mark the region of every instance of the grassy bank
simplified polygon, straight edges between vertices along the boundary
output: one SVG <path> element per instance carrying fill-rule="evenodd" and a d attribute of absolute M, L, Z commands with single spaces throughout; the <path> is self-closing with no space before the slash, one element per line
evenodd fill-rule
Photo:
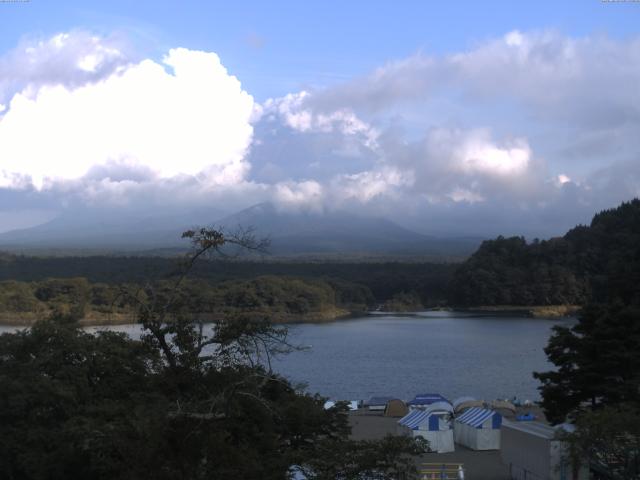
<path fill-rule="evenodd" d="M 359 313 L 336 307 L 299 314 L 280 312 L 250 312 L 246 315 L 256 319 L 268 318 L 272 322 L 277 324 L 298 323 L 316 323 L 329 322 L 353 316 Z M 120 312 L 111 313 L 96 311 L 87 313 L 78 320 L 81 326 L 96 326 L 123 325 L 136 323 L 137 319 L 133 312 L 124 313 Z M 46 318 L 54 312 L 0 312 L 0 326 L 29 326 L 42 319 Z M 228 317 L 228 314 L 207 312 L 209 313 L 195 313 L 194 317 L 204 322 L 211 322 Z"/>
<path fill-rule="evenodd" d="M 579 313 L 581 307 L 577 305 L 551 305 L 529 306 L 500 305 L 496 306 L 480 306 L 455 308 L 455 310 L 469 312 L 507 314 L 513 314 L 526 316 L 536 318 L 559 318 L 575 316 Z"/>

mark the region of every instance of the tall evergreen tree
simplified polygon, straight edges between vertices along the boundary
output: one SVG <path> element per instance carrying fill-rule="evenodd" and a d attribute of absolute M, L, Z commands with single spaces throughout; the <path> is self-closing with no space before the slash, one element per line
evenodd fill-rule
<path fill-rule="evenodd" d="M 554 332 L 545 351 L 549 359 L 558 369 L 533 375 L 543 383 L 540 388 L 543 408 L 548 419 L 555 423 L 563 422 L 570 414 L 575 415 L 587 408 L 591 409 L 606 405 L 615 405 L 628 402 L 640 402 L 640 309 L 636 306 L 625 306 L 619 302 L 610 305 L 592 305 L 584 309 L 577 324 L 571 328 L 563 327 L 555 327 Z"/>

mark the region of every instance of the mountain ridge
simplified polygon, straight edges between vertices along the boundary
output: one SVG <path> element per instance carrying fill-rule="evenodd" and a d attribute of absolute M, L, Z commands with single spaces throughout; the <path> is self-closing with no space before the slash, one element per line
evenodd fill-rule
<path fill-rule="evenodd" d="M 293 255 L 374 254 L 452 256 L 459 257 L 471 254 L 481 242 L 480 237 L 441 238 L 421 234 L 405 228 L 386 218 L 361 216 L 344 211 L 296 211 L 281 209 L 270 203 L 260 203 L 226 216 L 217 211 L 170 212 L 161 214 L 146 212 L 107 215 L 98 210 L 87 210 L 81 214 L 63 215 L 43 224 L 26 229 L 14 230 L 0 234 L 0 248 L 12 250 L 27 250 L 51 248 L 98 249 L 133 252 L 163 250 L 178 251 L 189 246 L 181 237 L 181 232 L 197 225 L 209 225 L 230 232 L 240 227 L 253 229 L 257 236 L 265 236 L 271 239 L 270 253 L 277 255 Z"/>

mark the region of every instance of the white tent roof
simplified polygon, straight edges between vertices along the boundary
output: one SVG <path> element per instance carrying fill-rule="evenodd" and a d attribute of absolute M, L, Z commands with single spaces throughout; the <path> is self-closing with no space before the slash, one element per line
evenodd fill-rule
<path fill-rule="evenodd" d="M 444 411 L 449 413 L 453 413 L 454 410 L 451 404 L 447 402 L 436 402 L 426 407 L 425 412 L 431 413 L 435 412 Z"/>

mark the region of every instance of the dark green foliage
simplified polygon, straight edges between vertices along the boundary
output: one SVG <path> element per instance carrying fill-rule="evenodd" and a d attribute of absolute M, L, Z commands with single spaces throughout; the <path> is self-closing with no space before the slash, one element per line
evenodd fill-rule
<path fill-rule="evenodd" d="M 40 302 L 35 295 L 33 286 L 25 282 L 10 281 L 0 282 L 0 310 L 22 313 L 38 311 Z"/>
<path fill-rule="evenodd" d="M 381 469 L 389 474 L 378 478 L 399 478 L 390 472 L 403 471 L 411 478 L 415 471 L 414 462 L 406 457 L 421 450 L 409 439 L 357 443 L 347 440 L 349 430 L 345 408 L 323 409 L 324 399 L 297 392 L 283 379 L 259 366 L 243 362 L 244 355 L 255 357 L 254 340 L 283 333 L 266 323 L 234 322 L 222 324 L 212 343 L 220 347 L 215 355 L 197 355 L 198 332 L 188 322 L 172 329 L 178 337 L 172 347 L 175 363 L 161 362 L 160 348 L 151 341 L 139 342 L 114 333 L 86 334 L 70 321 L 57 320 L 37 323 L 28 331 L 0 336 L 0 461 L 0 477 L 4 479 L 122 479 L 225 478 L 283 479 L 292 464 L 315 470 L 329 461 L 335 471 L 362 472 Z"/>
<path fill-rule="evenodd" d="M 356 311 L 375 304 L 375 299 L 370 289 L 363 285 L 335 278 L 326 278 L 326 281 L 333 289 L 335 293 L 335 300 L 337 305 L 342 306 L 352 311 Z"/>
<path fill-rule="evenodd" d="M 272 276 L 268 277 L 261 277 L 248 281 L 235 281 L 222 283 L 217 287 L 217 291 L 211 293 L 217 297 L 210 299 L 214 302 L 225 306 L 243 309 L 265 310 L 295 314 L 305 314 L 313 311 L 317 311 L 336 306 L 336 292 L 328 283 L 317 280 L 305 280 Z"/>
<path fill-rule="evenodd" d="M 559 259 L 570 265 L 589 287 L 591 304 L 584 309 L 577 325 L 571 328 L 557 328 L 545 350 L 551 362 L 558 367 L 558 371 L 535 374 L 542 382 L 543 407 L 552 421 L 561 422 L 567 415 L 580 416 L 584 409 L 630 402 L 640 402 L 640 294 L 640 202 L 636 199 L 615 209 L 602 212 L 594 216 L 590 227 L 578 227 L 568 232 L 562 241 L 567 250 Z"/>
<path fill-rule="evenodd" d="M 271 370 L 271 356 L 291 351 L 285 327 L 273 326 L 269 321 L 242 315 L 222 318 L 206 328 L 191 315 L 193 292 L 199 282 L 189 284 L 185 279 L 197 258 L 227 243 L 257 249 L 250 236 L 224 237 L 220 232 L 204 229 L 184 234 L 193 240 L 194 250 L 184 261 L 182 272 L 169 283 L 151 284 L 122 290 L 119 298 L 135 307 L 143 332 L 140 342 L 115 333 L 88 334 L 79 329 L 73 316 L 60 316 L 36 323 L 30 330 L 0 336 L 0 478 L 9 480 L 116 479 L 287 479 L 296 464 L 322 479 L 328 462 L 341 478 L 360 478 L 372 472 L 377 479 L 416 478 L 417 473 L 411 456 L 424 448 L 410 439 L 388 439 L 382 442 L 353 442 L 348 439 L 349 427 L 344 403 L 325 411 L 323 398 L 295 390 L 289 382 Z M 231 289 L 235 303 L 278 302 L 278 282 L 268 281 L 240 294 Z M 49 299 L 76 294 L 78 285 L 50 284 L 41 294 Z M 295 297 L 299 310 L 316 300 L 301 283 Z M 331 295 L 333 290 L 325 284 L 316 295 Z"/>
<path fill-rule="evenodd" d="M 160 356 L 140 342 L 134 342 L 119 334 L 102 333 L 95 336 L 84 333 L 73 323 L 61 319 L 38 323 L 27 331 L 0 336 L 0 449 L 0 477 L 9 479 L 80 478 L 114 478 L 119 465 L 135 461 L 130 444 L 142 441 L 135 425 L 144 412 L 144 423 L 153 424 L 165 400 L 155 394 L 153 374 L 160 370 Z"/>
<path fill-rule="evenodd" d="M 415 312 L 424 309 L 423 305 L 421 304 L 419 296 L 414 292 L 401 292 L 396 294 L 382 306 L 383 310 L 393 312 Z"/>
<path fill-rule="evenodd" d="M 364 311 L 395 297 L 396 304 L 410 292 L 412 305 L 417 309 L 423 306 L 435 306 L 444 302 L 446 284 L 453 267 L 446 265 L 405 264 L 262 264 L 243 262 L 219 262 L 202 260 L 206 268 L 193 267 L 197 272 L 183 285 L 182 294 L 189 301 L 193 312 L 208 314 L 224 314 L 250 311 L 260 315 L 267 314 L 274 320 L 300 320 L 304 316 L 340 309 L 356 312 Z M 85 261 L 89 277 L 51 278 L 21 282 L 14 280 L 0 282 L 0 313 L 46 313 L 52 311 L 70 313 L 72 307 L 77 318 L 90 313 L 130 313 L 133 305 L 119 295 L 122 288 L 130 289 L 145 283 L 141 278 L 137 283 L 136 263 L 144 261 L 165 263 L 166 259 L 114 259 L 108 264 L 101 263 L 100 257 L 79 260 Z M 118 284 L 109 281 L 94 283 L 96 279 L 109 275 L 109 271 L 91 273 L 94 268 L 118 265 L 123 260 L 131 260 L 134 266 L 127 281 Z M 158 292 L 171 288 L 171 278 L 175 278 L 175 267 L 152 280 Z M 38 268 L 50 260 L 55 263 L 56 259 L 22 259 L 14 260 L 25 269 L 17 278 L 27 278 L 29 269 L 34 265 Z M 263 271 L 273 270 L 277 275 L 251 275 Z M 64 275 L 65 269 L 62 264 L 59 275 Z M 72 266 L 79 259 L 68 259 Z M 8 273 L 0 269 L 0 277 Z M 230 268 L 238 268 L 234 275 Z M 126 278 L 117 274 L 116 279 Z"/>
<path fill-rule="evenodd" d="M 456 271 L 450 286 L 450 302 L 456 305 L 552 305 L 565 304 L 582 305 L 590 301 L 603 302 L 620 299 L 626 303 L 640 301 L 640 200 L 635 199 L 630 202 L 621 204 L 618 208 L 601 212 L 594 216 L 590 226 L 578 226 L 567 233 L 564 237 L 528 243 L 521 237 L 504 238 L 483 242 L 479 250 Z"/>
<path fill-rule="evenodd" d="M 564 435 L 573 464 L 589 462 L 592 469 L 611 479 L 629 480 L 640 478 L 640 221 L 640 202 L 636 199 L 617 208 L 595 215 L 590 227 L 577 227 L 556 241 L 559 249 L 548 260 L 554 259 L 574 274 L 578 284 L 583 284 L 590 303 L 584 307 L 577 323 L 572 327 L 555 327 L 545 352 L 557 369 L 533 375 L 541 381 L 542 406 L 548 419 L 555 424 L 569 420 L 575 422 L 575 432 Z M 533 245 L 526 248 L 519 258 L 529 258 Z"/>
<path fill-rule="evenodd" d="M 539 305 L 582 304 L 588 297 L 590 289 L 587 281 L 573 271 L 566 256 L 568 246 L 565 239 L 556 239 L 528 244 L 523 237 L 500 238 L 484 242 L 476 253 L 460 267 L 454 276 L 451 286 L 450 298 L 453 304 L 460 305 Z"/>
<path fill-rule="evenodd" d="M 593 471 L 606 475 L 605 478 L 616 480 L 635 480 L 640 479 L 640 411 L 638 405 L 621 405 L 603 408 L 599 410 L 586 412 L 576 421 L 576 431 L 562 436 L 569 446 L 569 456 L 574 463 L 589 462 Z"/>
<path fill-rule="evenodd" d="M 616 404 L 640 402 L 640 308 L 636 306 L 625 306 L 618 303 L 610 306 L 593 305 L 584 309 L 577 324 L 571 328 L 563 327 L 555 327 L 554 332 L 545 351 L 550 361 L 557 366 L 557 370 L 533 375 L 543 383 L 540 389 L 543 398 L 542 403 L 547 418 L 556 424 L 564 421 L 569 414 L 579 415 L 584 409 Z"/>
<path fill-rule="evenodd" d="M 443 303 L 447 296 L 447 286 L 458 264 L 411 262 L 313 262 L 295 261 L 269 262 L 204 259 L 192 269 L 191 278 L 216 283 L 221 281 L 253 279 L 260 276 L 272 276 L 322 280 L 329 282 L 336 292 L 338 301 L 342 301 L 342 293 L 348 290 L 347 296 L 355 293 L 353 285 L 366 290 L 357 295 L 357 301 L 353 302 L 348 298 L 344 298 L 344 305 L 355 303 L 359 305 L 373 303 L 383 303 L 397 293 L 415 291 L 420 297 L 421 303 L 426 306 L 435 306 Z M 15 280 L 31 282 L 40 282 L 50 278 L 65 278 L 84 277 L 92 284 L 116 285 L 130 283 L 142 284 L 150 280 L 165 278 L 175 271 L 175 259 L 159 257 L 119 257 L 115 256 L 71 257 L 35 257 L 6 255 L 0 258 L 0 280 Z"/>
<path fill-rule="evenodd" d="M 115 333 L 86 334 L 71 322 L 57 321 L 39 322 L 28 331 L 0 335 L 0 477 L 8 479 L 221 478 L 283 478 L 292 461 L 301 461 L 315 454 L 315 442 L 335 438 L 344 443 L 348 428 L 344 411 L 323 409 L 323 399 L 295 392 L 285 380 L 258 367 L 245 366 L 235 358 L 242 348 L 242 338 L 277 333 L 269 325 L 235 324 L 232 332 L 226 331 L 215 339 L 226 347 L 217 357 L 194 359 L 194 344 L 184 339 L 174 345 L 177 361 L 173 368 L 161 362 L 160 351 L 150 342 L 137 342 Z M 182 335 L 191 328 L 184 326 L 174 331 Z"/>
<path fill-rule="evenodd" d="M 260 316 L 268 316 L 274 320 L 300 320 L 309 314 L 320 314 L 340 308 L 356 311 L 363 311 L 373 304 L 372 294 L 366 287 L 339 280 L 305 279 L 271 276 L 263 276 L 248 280 L 232 280 L 215 283 L 203 280 L 184 280 L 179 297 L 175 299 L 190 313 L 207 314 L 219 316 L 241 312 L 245 314 L 250 313 Z M 140 286 L 128 285 L 91 284 L 84 278 L 52 279 L 35 282 L 22 282 L 10 281 L 0 282 L 0 313 L 43 313 L 55 311 L 74 315 L 78 319 L 92 312 L 105 313 L 133 313 L 136 305 L 121 295 L 122 290 L 134 290 Z M 171 279 L 153 282 L 155 294 L 169 296 L 173 284 Z"/>

